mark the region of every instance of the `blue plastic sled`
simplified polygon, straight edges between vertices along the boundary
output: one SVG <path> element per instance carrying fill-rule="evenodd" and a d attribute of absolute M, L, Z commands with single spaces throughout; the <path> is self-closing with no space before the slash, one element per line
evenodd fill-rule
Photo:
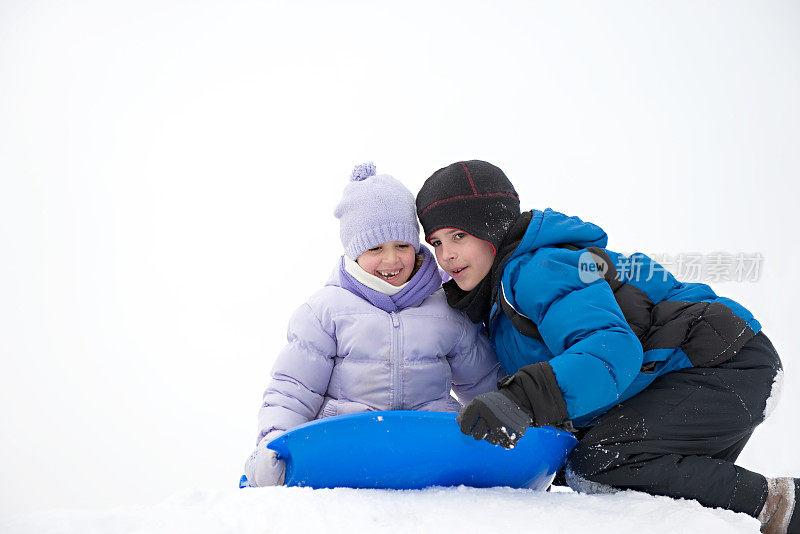
<path fill-rule="evenodd" d="M 571 434 L 548 427 L 529 428 L 515 448 L 508 450 L 461 433 L 453 413 L 414 411 L 381 411 L 339 416 L 316 420 L 292 429 L 268 444 L 286 463 L 285 485 L 318 488 L 350 487 L 357 488 L 418 489 L 433 486 L 512 487 L 543 490 L 548 487 L 577 441 Z"/>

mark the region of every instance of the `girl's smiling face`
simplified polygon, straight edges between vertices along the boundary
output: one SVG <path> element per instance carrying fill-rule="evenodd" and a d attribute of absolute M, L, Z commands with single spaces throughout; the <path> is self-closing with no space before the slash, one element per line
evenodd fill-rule
<path fill-rule="evenodd" d="M 428 242 L 433 246 L 437 261 L 442 268 L 453 278 L 460 289 L 467 291 L 474 289 L 489 272 L 494 261 L 495 253 L 494 248 L 490 243 L 458 229 L 450 228 L 445 228 L 432 233 L 428 238 Z"/>
<path fill-rule="evenodd" d="M 413 246 L 408 243 L 396 241 L 390 241 L 382 244 L 368 250 L 359 255 L 356 261 L 363 270 L 395 286 L 399 286 L 408 281 L 414 268 L 416 260 L 416 253 Z"/>

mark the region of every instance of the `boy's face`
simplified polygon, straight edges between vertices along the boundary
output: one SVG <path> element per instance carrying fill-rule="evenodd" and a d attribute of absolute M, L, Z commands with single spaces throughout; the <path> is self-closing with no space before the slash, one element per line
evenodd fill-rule
<path fill-rule="evenodd" d="M 396 241 L 390 241 L 377 246 L 362 253 L 356 261 L 363 270 L 395 286 L 399 286 L 408 281 L 414 268 L 416 259 L 416 253 L 413 246 L 408 243 Z"/>
<path fill-rule="evenodd" d="M 494 261 L 495 254 L 494 249 L 490 243 L 458 229 L 447 228 L 438 230 L 429 236 L 428 242 L 433 246 L 438 264 L 455 280 L 461 290 L 468 291 L 474 289 L 489 272 Z"/>

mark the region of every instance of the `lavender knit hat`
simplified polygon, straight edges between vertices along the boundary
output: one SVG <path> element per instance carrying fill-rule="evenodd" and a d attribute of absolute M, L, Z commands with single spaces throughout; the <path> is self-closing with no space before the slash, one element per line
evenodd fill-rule
<path fill-rule="evenodd" d="M 417 221 L 415 201 L 412 193 L 401 183 L 389 175 L 376 175 L 376 166 L 371 162 L 355 166 L 351 176 L 351 180 L 345 188 L 341 200 L 333 213 L 340 221 L 340 236 L 345 252 L 351 259 L 356 260 L 364 251 L 386 242 L 393 241 L 408 242 L 418 253 L 420 248 L 419 235 L 419 226 Z"/>

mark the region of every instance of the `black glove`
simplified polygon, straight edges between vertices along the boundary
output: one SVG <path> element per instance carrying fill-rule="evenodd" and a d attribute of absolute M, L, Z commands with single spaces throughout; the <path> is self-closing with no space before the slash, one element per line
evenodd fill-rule
<path fill-rule="evenodd" d="M 512 399 L 498 391 L 479 395 L 464 407 L 456 418 L 462 432 L 476 439 L 484 439 L 495 445 L 500 445 L 507 449 L 513 448 L 532 422 L 531 416 L 527 415 Z"/>

